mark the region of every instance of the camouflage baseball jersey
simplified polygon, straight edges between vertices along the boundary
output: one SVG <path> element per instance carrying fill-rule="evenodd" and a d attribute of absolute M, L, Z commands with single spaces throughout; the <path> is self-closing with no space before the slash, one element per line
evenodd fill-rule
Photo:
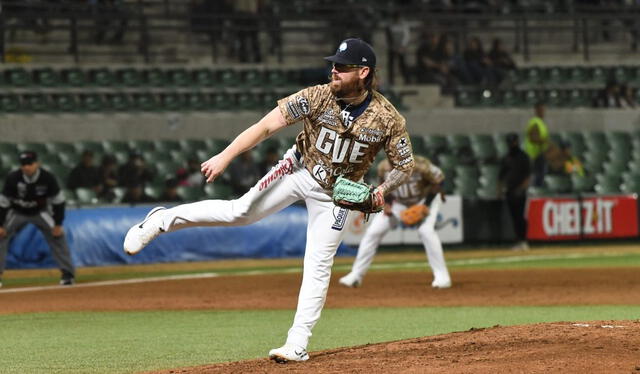
<path fill-rule="evenodd" d="M 384 149 L 393 167 L 403 171 L 411 171 L 414 166 L 412 150 L 404 119 L 391 104 L 379 92 L 373 92 L 369 105 L 354 121 L 347 120 L 346 126 L 341 114 L 341 109 L 330 89 L 329 84 L 308 87 L 277 102 L 279 107 L 288 125 L 303 120 L 303 129 L 298 135 L 296 141 L 298 150 L 302 153 L 306 168 L 321 186 L 330 192 L 338 175 L 354 181 L 360 181 L 369 169 L 380 149 Z"/>
<path fill-rule="evenodd" d="M 409 180 L 400 186 L 395 190 L 391 192 L 391 196 L 399 202 L 405 205 L 412 205 L 417 203 L 432 192 L 432 187 L 441 183 L 444 179 L 444 175 L 440 168 L 431 163 L 427 158 L 420 156 L 414 156 L 415 160 L 415 167 Z M 391 169 L 389 162 L 384 159 L 378 166 L 378 177 L 383 180 Z"/>

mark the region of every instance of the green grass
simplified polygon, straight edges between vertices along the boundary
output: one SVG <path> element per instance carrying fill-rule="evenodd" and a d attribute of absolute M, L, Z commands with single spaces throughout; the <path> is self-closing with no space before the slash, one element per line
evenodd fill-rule
<path fill-rule="evenodd" d="M 269 349 L 282 345 L 294 314 L 292 310 L 233 311 L 183 311 L 43 313 L 0 316 L 3 340 L 0 346 L 0 373 L 128 373 L 149 370 L 265 357 Z M 534 323 L 539 322 L 636 319 L 640 312 L 640 306 L 496 307 L 384 308 L 326 309 L 316 328 L 309 347 L 310 351 L 432 335 L 481 327 Z"/>

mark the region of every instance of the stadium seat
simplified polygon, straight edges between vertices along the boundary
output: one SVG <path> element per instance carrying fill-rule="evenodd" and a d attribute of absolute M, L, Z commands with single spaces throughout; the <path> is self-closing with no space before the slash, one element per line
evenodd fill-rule
<path fill-rule="evenodd" d="M 171 111 L 177 111 L 184 110 L 186 107 L 185 96 L 182 95 L 176 92 L 166 92 L 160 95 L 161 104 L 161 109 Z"/>
<path fill-rule="evenodd" d="M 123 152 L 129 152 L 130 150 L 128 142 L 119 140 L 104 140 L 103 142 L 102 140 L 102 145 L 104 152 L 108 153 Z"/>
<path fill-rule="evenodd" d="M 623 182 L 620 186 L 620 188 L 621 192 L 626 193 L 640 193 L 640 178 Z"/>
<path fill-rule="evenodd" d="M 97 112 L 101 111 L 105 109 L 105 101 L 103 97 L 98 93 L 86 93 L 79 95 L 79 101 L 78 105 L 80 109 L 90 112 Z"/>
<path fill-rule="evenodd" d="M 565 101 L 565 105 L 569 107 L 583 107 L 590 106 L 591 102 L 590 98 L 585 91 L 578 89 L 572 89 L 568 91 L 567 96 Z"/>
<path fill-rule="evenodd" d="M 443 135 L 434 134 L 430 134 L 423 137 L 425 146 L 429 154 L 434 157 L 440 153 L 446 151 L 448 147 L 447 138 Z"/>
<path fill-rule="evenodd" d="M 114 195 L 112 203 L 120 203 L 124 197 L 126 193 L 126 188 L 122 187 L 114 187 L 112 190 L 112 191 Z"/>
<path fill-rule="evenodd" d="M 590 79 L 591 83 L 600 84 L 605 84 L 608 80 L 609 79 L 608 74 L 605 68 L 600 66 L 595 66 L 597 67 L 592 67 L 590 71 Z"/>
<path fill-rule="evenodd" d="M 49 153 L 53 153 L 68 152 L 76 153 L 76 148 L 73 143 L 63 142 L 46 142 L 45 146 Z"/>
<path fill-rule="evenodd" d="M 34 70 L 33 73 L 34 79 L 34 83 L 40 86 L 47 87 L 53 87 L 58 86 L 61 82 L 60 76 L 59 76 L 58 72 L 50 68 L 40 68 Z"/>
<path fill-rule="evenodd" d="M 476 135 L 470 135 L 470 143 L 471 149 L 475 158 L 481 163 L 492 162 L 497 161 L 497 151 L 493 141 L 493 138 L 489 135 Z"/>
<path fill-rule="evenodd" d="M 161 107 L 159 101 L 153 93 L 147 92 L 137 93 L 133 94 L 133 106 L 136 110 L 145 111 L 158 111 Z"/>
<path fill-rule="evenodd" d="M 523 105 L 524 105 L 528 107 L 532 107 L 543 98 L 542 95 L 535 90 L 530 89 L 525 91 L 523 97 Z"/>
<path fill-rule="evenodd" d="M 505 90 L 502 94 L 502 101 L 501 105 L 504 107 L 517 107 L 522 105 L 523 101 L 519 92 L 515 90 Z"/>
<path fill-rule="evenodd" d="M 92 85 L 100 87 L 106 87 L 113 86 L 116 82 L 116 78 L 114 73 L 110 70 L 106 68 L 97 68 L 89 70 L 89 79 Z"/>
<path fill-rule="evenodd" d="M 520 82 L 527 85 L 537 85 L 542 82 L 543 74 L 541 68 L 535 67 L 528 67 L 530 68 L 525 68 L 521 70 L 522 74 Z"/>
<path fill-rule="evenodd" d="M 483 107 L 496 107 L 499 102 L 499 98 L 498 93 L 499 92 L 486 89 L 480 93 L 479 98 L 479 105 Z"/>
<path fill-rule="evenodd" d="M 128 143 L 129 148 L 133 151 L 143 152 L 150 151 L 155 151 L 155 145 L 154 141 L 148 140 L 129 140 Z"/>
<path fill-rule="evenodd" d="M 415 154 L 427 157 L 428 155 L 428 150 L 425 143 L 424 137 L 423 137 L 419 135 L 410 135 L 410 140 L 414 154 Z"/>
<path fill-rule="evenodd" d="M 158 185 L 149 185 L 144 187 L 144 193 L 156 200 L 160 201 L 160 199 L 163 193 L 164 189 L 162 186 Z"/>
<path fill-rule="evenodd" d="M 195 85 L 201 87 L 211 87 L 215 85 L 216 80 L 213 71 L 206 69 L 197 69 L 192 72 L 192 80 Z"/>
<path fill-rule="evenodd" d="M 17 148 L 19 152 L 25 151 L 27 150 L 34 151 L 38 153 L 38 155 L 44 155 L 49 153 L 49 152 L 45 144 L 46 143 L 34 142 L 20 142 L 22 143 L 17 143 Z"/>
<path fill-rule="evenodd" d="M 178 169 L 183 166 L 183 165 L 173 160 L 169 160 L 165 159 L 166 160 L 154 160 L 150 164 L 155 166 L 156 171 L 156 175 L 161 178 L 165 178 L 171 176 L 175 176 Z"/>
<path fill-rule="evenodd" d="M 61 70 L 61 82 L 65 85 L 73 87 L 83 87 L 88 83 L 88 79 L 85 73 L 82 69 L 76 68 L 67 68 Z"/>
<path fill-rule="evenodd" d="M 527 191 L 528 195 L 534 197 L 538 197 L 547 195 L 551 194 L 551 190 L 550 192 L 547 187 L 541 186 L 530 186 Z"/>
<path fill-rule="evenodd" d="M 196 110 L 199 111 L 204 110 L 211 109 L 211 103 L 210 96 L 202 93 L 196 92 L 186 93 L 185 102 L 185 108 L 192 110 Z"/>
<path fill-rule="evenodd" d="M 568 69 L 567 78 L 569 82 L 576 84 L 584 83 L 588 78 L 586 68 L 582 66 L 573 66 Z"/>
<path fill-rule="evenodd" d="M 75 95 L 70 93 L 61 93 L 59 94 L 55 94 L 51 95 L 52 105 L 52 109 L 61 112 L 73 112 L 78 110 L 78 104 Z"/>
<path fill-rule="evenodd" d="M 554 89 L 553 89 L 546 91 L 546 104 L 552 107 L 560 107 L 564 106 L 566 101 L 565 99 L 562 91 Z"/>
<path fill-rule="evenodd" d="M 177 87 L 190 87 L 193 83 L 192 76 L 187 70 L 183 69 L 172 69 L 167 72 L 167 84 Z"/>
<path fill-rule="evenodd" d="M 132 68 L 123 68 L 117 70 L 115 74 L 119 83 L 122 85 L 129 87 L 138 87 L 142 85 L 143 79 L 142 74 L 139 70 Z"/>
<path fill-rule="evenodd" d="M 157 140 L 153 141 L 154 145 L 154 148 L 156 152 L 161 152 L 168 153 L 173 150 L 180 150 L 181 152 L 181 146 L 180 142 L 176 140 L 165 139 L 163 140 Z"/>
<path fill-rule="evenodd" d="M 596 181 L 594 177 L 589 175 L 584 176 L 580 176 L 573 173 L 570 177 L 572 185 L 573 191 L 579 193 L 586 193 L 593 192 Z"/>
<path fill-rule="evenodd" d="M 77 198 L 75 193 L 72 189 L 62 188 L 62 192 L 65 198 L 65 204 L 67 208 L 70 207 L 75 207 L 77 204 L 76 200 Z"/>
<path fill-rule="evenodd" d="M 75 189 L 75 193 L 77 200 L 78 205 L 90 205 L 98 203 L 98 199 L 96 194 L 93 189 L 80 187 Z"/>
<path fill-rule="evenodd" d="M 481 187 L 477 181 L 469 180 L 463 180 L 458 177 L 454 177 L 454 194 L 460 195 L 464 198 L 477 198 L 477 190 Z"/>
<path fill-rule="evenodd" d="M 214 94 L 212 98 L 212 108 L 216 110 L 231 110 L 236 109 L 236 104 L 235 95 L 225 92 L 219 92 Z"/>
<path fill-rule="evenodd" d="M 257 110 L 260 106 L 260 102 L 256 96 L 256 95 L 250 92 L 239 92 L 236 96 L 236 108 L 239 110 Z"/>
<path fill-rule="evenodd" d="M 200 139 L 180 139 L 178 141 L 183 152 L 184 153 L 194 153 L 199 150 L 204 149 L 206 149 L 206 144 L 204 140 Z"/>
<path fill-rule="evenodd" d="M 555 193 L 563 194 L 564 193 L 568 193 L 572 191 L 572 187 L 571 180 L 568 176 L 564 175 L 545 175 L 544 180 L 544 185 L 550 192 Z"/>
<path fill-rule="evenodd" d="M 453 170 L 455 167 L 459 165 L 458 157 L 453 154 L 447 153 L 443 153 L 438 156 L 438 160 L 437 165 L 442 169 L 448 169 Z"/>
<path fill-rule="evenodd" d="M 242 72 L 242 76 L 241 81 L 243 86 L 248 87 L 258 87 L 262 86 L 265 82 L 264 81 L 264 75 L 262 71 L 255 69 L 249 69 Z"/>
<path fill-rule="evenodd" d="M 459 181 L 467 183 L 471 181 L 471 182 L 478 183 L 479 175 L 480 175 L 479 171 L 477 167 L 473 165 L 459 165 L 454 167 L 456 177 Z"/>
<path fill-rule="evenodd" d="M 231 187 L 225 184 L 219 183 L 209 183 L 204 186 L 204 194 L 206 198 L 213 199 L 221 199 L 226 200 L 234 197 L 233 191 L 232 191 Z"/>
<path fill-rule="evenodd" d="M 277 101 L 282 97 L 278 94 L 274 92 L 270 91 L 267 92 L 264 92 L 261 94 L 259 99 L 261 108 L 265 110 L 269 110 L 275 108 L 277 105 Z"/>
<path fill-rule="evenodd" d="M 478 105 L 478 101 L 479 96 L 476 91 L 461 90 L 456 92 L 455 96 L 455 100 L 456 106 L 463 107 L 472 107 Z"/>
<path fill-rule="evenodd" d="M 18 152 L 18 148 L 16 144 L 17 143 L 1 142 L 0 143 L 0 154 L 10 154 L 16 157 L 17 157 Z"/>
<path fill-rule="evenodd" d="M 32 77 L 29 71 L 23 68 L 13 68 L 4 71 L 4 79 L 5 83 L 9 86 L 18 87 L 24 87 L 32 85 Z"/>
<path fill-rule="evenodd" d="M 21 101 L 18 95 L 14 94 L 4 94 L 0 96 L 0 112 L 8 113 L 12 113 L 20 111 L 21 107 Z"/>
<path fill-rule="evenodd" d="M 547 79 L 546 82 L 553 85 L 559 85 L 563 83 L 567 80 L 567 72 L 565 68 L 557 66 L 554 66 L 547 68 L 546 75 Z"/>
<path fill-rule="evenodd" d="M 238 86 L 241 82 L 241 78 L 237 71 L 230 69 L 225 69 L 218 71 L 217 77 L 217 81 L 223 86 L 228 87 L 234 87 Z"/>
<path fill-rule="evenodd" d="M 53 109 L 49 102 L 48 96 L 42 93 L 31 93 L 23 95 L 23 109 L 27 111 L 34 112 L 44 112 L 49 111 Z"/>
<path fill-rule="evenodd" d="M 104 153 L 104 150 L 101 142 L 95 141 L 82 141 L 74 144 L 76 148 L 78 154 L 85 150 L 90 150 L 94 152 L 95 153 L 100 153 L 100 154 Z"/>
<path fill-rule="evenodd" d="M 496 164 L 483 164 L 479 166 L 479 177 L 478 179 L 481 186 L 491 186 L 496 187 L 498 181 L 500 166 Z"/>
<path fill-rule="evenodd" d="M 266 73 L 265 80 L 267 81 L 264 83 L 270 87 L 283 87 L 290 84 L 285 73 L 281 70 L 277 69 L 269 69 Z"/>
<path fill-rule="evenodd" d="M 191 202 L 201 200 L 205 195 L 201 187 L 197 186 L 179 186 L 177 189 L 177 194 L 186 202 Z"/>
<path fill-rule="evenodd" d="M 162 69 L 156 68 L 148 69 L 143 72 L 143 81 L 147 86 L 158 87 L 164 87 L 168 82 L 166 74 Z"/>
<path fill-rule="evenodd" d="M 127 111 L 132 109 L 133 103 L 132 98 L 128 94 L 124 93 L 112 93 L 106 95 L 106 100 L 108 105 L 108 109 L 115 111 Z"/>
<path fill-rule="evenodd" d="M 620 193 L 620 183 L 617 181 L 603 179 L 603 180 L 599 181 L 594 187 L 595 192 L 599 194 L 615 194 Z"/>

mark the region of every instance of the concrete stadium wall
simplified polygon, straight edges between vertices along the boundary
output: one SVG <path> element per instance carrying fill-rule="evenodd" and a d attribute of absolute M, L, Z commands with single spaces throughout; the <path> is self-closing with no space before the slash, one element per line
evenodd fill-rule
<path fill-rule="evenodd" d="M 257 121 L 265 113 L 257 112 L 196 112 L 192 113 L 127 113 L 105 114 L 13 114 L 0 116 L 0 141 L 9 142 L 29 142 L 100 140 L 214 138 L 232 138 Z M 530 109 L 469 109 L 436 108 L 422 111 L 415 110 L 404 113 L 407 120 L 409 130 L 412 134 L 485 133 L 500 133 L 523 130 L 532 113 Z M 583 108 L 585 109 L 548 109 L 547 119 L 551 132 L 565 131 L 596 131 L 617 130 L 628 131 L 640 129 L 640 109 L 600 110 Z M 301 125 L 295 125 L 280 132 L 277 136 L 293 136 L 301 130 Z"/>

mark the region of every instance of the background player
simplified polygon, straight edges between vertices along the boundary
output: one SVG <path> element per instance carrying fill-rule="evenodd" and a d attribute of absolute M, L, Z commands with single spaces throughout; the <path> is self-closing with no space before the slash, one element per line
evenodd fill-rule
<path fill-rule="evenodd" d="M 435 230 L 435 225 L 439 209 L 443 199 L 440 189 L 444 176 L 441 170 L 424 157 L 416 156 L 415 160 L 416 166 L 410 179 L 390 194 L 388 199 L 389 203 L 385 204 L 384 212 L 374 216 L 361 241 L 351 272 L 341 278 L 338 283 L 348 287 L 356 287 L 362 284 L 363 279 L 373 260 L 377 249 L 385 235 L 401 221 L 401 215 L 403 211 L 416 204 L 428 204 L 428 213 L 425 219 L 417 223 L 419 235 L 424 245 L 428 260 L 433 272 L 434 278 L 431 286 L 435 288 L 451 288 L 451 279 L 445 261 L 441 242 Z M 384 179 L 391 169 L 389 162 L 385 160 L 378 165 L 378 179 Z"/>
<path fill-rule="evenodd" d="M 233 226 L 251 224 L 300 200 L 304 200 L 308 210 L 308 223 L 303 275 L 296 314 L 285 345 L 269 352 L 269 357 L 279 362 L 308 360 L 306 349 L 311 331 L 318 320 L 326 298 L 334 255 L 344 235 L 344 227 L 349 216 L 349 210 L 334 206 L 331 195 L 335 180 L 340 176 L 353 181 L 361 180 L 371 165 L 378 151 L 384 148 L 392 167 L 385 180 L 372 192 L 376 207 L 383 207 L 385 195 L 406 181 L 415 165 L 404 119 L 389 102 L 376 89 L 375 71 L 376 57 L 372 48 L 361 39 L 347 39 L 341 43 L 335 55 L 324 58 L 332 63 L 331 83 L 307 88 L 278 101 L 278 106 L 255 124 L 240 134 L 225 150 L 202 163 L 201 170 L 210 183 L 220 176 L 234 158 L 288 125 L 302 121 L 303 129 L 297 138 L 296 143 L 272 169 L 253 187 L 236 201 L 208 200 L 167 209 L 155 207 L 141 223 L 134 225 L 128 232 L 124 241 L 124 251 L 134 255 L 161 233 L 196 226 Z"/>
<path fill-rule="evenodd" d="M 75 271 L 62 226 L 65 213 L 65 198 L 54 175 L 39 166 L 37 153 L 32 151 L 24 151 L 19 154 L 20 169 L 12 172 L 7 175 L 0 198 L 0 281 L 4 269 L 6 256 L 11 237 L 29 223 L 33 224 L 42 232 L 45 239 L 51 248 L 53 256 L 60 268 L 62 273 L 60 285 L 72 285 L 75 281 L 74 275 Z"/>

